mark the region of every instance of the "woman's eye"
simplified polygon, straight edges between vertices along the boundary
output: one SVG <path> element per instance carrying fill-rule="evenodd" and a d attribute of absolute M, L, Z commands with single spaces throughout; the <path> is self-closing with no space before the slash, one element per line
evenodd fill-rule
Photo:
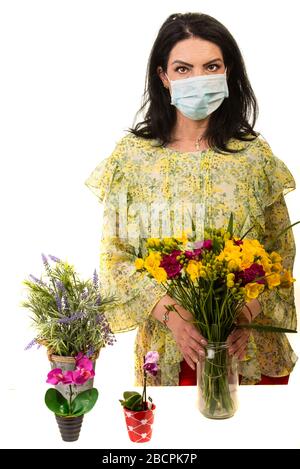
<path fill-rule="evenodd" d="M 213 67 L 218 67 L 213 70 L 211 68 L 210 71 L 215 71 L 219 69 L 221 67 L 219 65 L 215 64 L 211 64 L 206 68 Z"/>
<path fill-rule="evenodd" d="M 181 69 L 189 70 L 186 68 L 188 67 L 182 66 L 180 66 L 175 69 L 176 72 L 180 70 Z"/>

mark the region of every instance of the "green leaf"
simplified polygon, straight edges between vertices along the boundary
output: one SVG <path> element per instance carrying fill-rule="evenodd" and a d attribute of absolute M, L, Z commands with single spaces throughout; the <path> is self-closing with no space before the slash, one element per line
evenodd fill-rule
<path fill-rule="evenodd" d="M 48 408 L 53 412 L 58 415 L 63 416 L 69 415 L 69 407 L 68 402 L 59 391 L 54 388 L 49 388 L 51 389 L 48 389 L 45 395 L 45 402 Z"/>
<path fill-rule="evenodd" d="M 240 239 L 243 240 L 247 235 L 254 227 L 255 225 L 252 226 L 244 233 L 245 234 L 241 236 Z"/>
<path fill-rule="evenodd" d="M 129 392 L 127 391 L 123 393 L 123 396 L 125 400 L 130 398 L 130 397 L 134 395 L 139 395 L 140 397 L 140 393 L 139 393 L 135 391 Z"/>
<path fill-rule="evenodd" d="M 240 324 L 235 327 L 239 328 L 243 328 L 254 329 L 261 331 L 268 332 L 289 333 L 298 333 L 296 332 L 298 331 L 269 325 L 253 324 Z"/>
<path fill-rule="evenodd" d="M 231 233 L 230 234 L 231 239 L 233 235 L 233 212 L 231 212 L 228 224 L 227 231 L 227 232 Z"/>
<path fill-rule="evenodd" d="M 124 393 L 124 397 L 125 397 L 125 393 L 128 397 L 124 400 L 122 401 L 120 400 L 122 406 L 125 407 L 130 410 L 142 410 L 142 397 L 139 393 L 135 392 L 128 392 Z"/>
<path fill-rule="evenodd" d="M 76 396 L 72 403 L 72 415 L 77 416 L 84 414 L 90 411 L 94 406 L 98 398 L 98 390 L 95 388 L 93 388 L 82 392 Z"/>

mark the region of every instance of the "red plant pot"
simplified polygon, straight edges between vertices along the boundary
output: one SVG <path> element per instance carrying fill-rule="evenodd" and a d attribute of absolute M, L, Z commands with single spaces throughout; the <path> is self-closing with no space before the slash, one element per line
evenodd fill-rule
<path fill-rule="evenodd" d="M 154 420 L 154 413 L 156 406 L 152 403 L 152 408 L 142 411 L 134 411 L 123 407 L 125 419 L 127 427 L 129 437 L 132 442 L 141 443 L 150 441 L 152 434 L 152 428 Z"/>

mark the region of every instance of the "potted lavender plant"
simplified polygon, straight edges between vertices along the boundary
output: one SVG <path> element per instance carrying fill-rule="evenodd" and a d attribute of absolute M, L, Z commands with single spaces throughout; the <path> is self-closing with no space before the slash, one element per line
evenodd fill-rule
<path fill-rule="evenodd" d="M 53 256 L 41 254 L 45 270 L 40 279 L 32 275 L 22 283 L 27 286 L 28 296 L 27 300 L 22 302 L 22 306 L 31 310 L 33 323 L 37 335 L 27 348 L 35 344 L 43 345 L 47 348 L 48 356 L 53 368 L 59 368 L 65 371 L 74 370 L 76 365 L 76 356 L 80 353 L 90 358 L 95 366 L 95 361 L 98 357 L 101 349 L 107 345 L 111 345 L 115 342 L 115 338 L 111 331 L 105 314 L 106 310 L 115 304 L 116 298 L 111 295 L 101 298 L 100 291 L 100 285 L 96 270 L 94 272 L 92 279 L 81 280 L 72 265 Z M 66 397 L 65 388 L 62 383 L 57 383 L 57 389 Z M 81 389 L 90 389 L 93 385 L 93 377 Z"/>

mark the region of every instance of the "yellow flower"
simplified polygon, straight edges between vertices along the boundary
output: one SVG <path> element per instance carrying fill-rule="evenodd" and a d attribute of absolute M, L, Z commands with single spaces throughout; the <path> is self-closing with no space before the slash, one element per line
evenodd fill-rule
<path fill-rule="evenodd" d="M 198 262 L 194 260 L 190 260 L 186 268 L 186 272 L 190 275 L 192 281 L 193 281 L 199 277 L 200 269 L 202 266 L 201 262 Z"/>
<path fill-rule="evenodd" d="M 266 274 L 272 273 L 271 272 L 271 270 L 272 264 L 270 260 L 267 256 L 263 256 L 260 260 L 260 262 L 259 262 L 263 267 Z"/>
<path fill-rule="evenodd" d="M 283 288 L 289 288 L 292 284 L 292 283 L 296 281 L 296 279 L 292 277 L 291 272 L 285 269 L 282 275 L 280 277 L 280 286 Z"/>
<path fill-rule="evenodd" d="M 199 276 L 203 278 L 206 278 L 207 277 L 207 273 L 204 267 L 205 266 L 202 266 L 199 271 Z"/>
<path fill-rule="evenodd" d="M 281 263 L 282 259 L 282 258 L 277 252 L 273 251 L 270 255 L 270 260 L 271 258 L 272 263 Z"/>
<path fill-rule="evenodd" d="M 229 275 L 228 273 L 226 277 L 227 279 L 227 287 L 230 288 L 234 287 L 234 283 L 235 275 L 233 273 L 229 273 Z"/>
<path fill-rule="evenodd" d="M 279 273 L 282 271 L 282 264 L 278 262 L 279 263 L 275 262 L 277 263 L 272 264 L 272 271 Z"/>
<path fill-rule="evenodd" d="M 161 254 L 158 252 L 154 252 L 152 251 L 146 258 L 144 263 L 144 267 L 150 272 L 150 271 L 159 267 L 160 265 L 161 258 Z"/>
<path fill-rule="evenodd" d="M 279 285 L 280 285 L 280 274 L 275 272 L 268 275 L 267 274 L 266 279 L 269 289 L 271 289 Z"/>
<path fill-rule="evenodd" d="M 177 241 L 182 243 L 185 244 L 189 241 L 188 240 L 187 232 L 188 232 L 192 231 L 188 229 L 189 230 L 184 231 L 181 236 L 177 237 L 177 235 L 175 238 Z"/>
<path fill-rule="evenodd" d="M 245 285 L 245 289 L 246 301 L 250 301 L 250 300 L 258 297 L 260 293 L 264 290 L 264 286 L 263 284 L 255 283 L 249 283 Z"/>
<path fill-rule="evenodd" d="M 248 251 L 244 252 L 243 251 L 243 255 L 241 261 L 241 269 L 243 270 L 250 267 L 253 264 L 254 260 L 254 256 L 253 252 L 250 251 L 246 252 Z"/>
<path fill-rule="evenodd" d="M 167 278 L 167 272 L 161 267 L 157 267 L 159 268 L 153 269 L 152 268 L 151 273 L 157 282 L 162 283 L 162 282 L 166 282 Z"/>
<path fill-rule="evenodd" d="M 154 247 L 152 248 L 158 247 L 160 246 L 160 242 L 161 242 L 160 238 L 148 238 L 147 241 L 147 245 L 149 248 Z"/>
<path fill-rule="evenodd" d="M 135 261 L 135 266 L 137 270 L 139 270 L 143 268 L 144 266 L 144 260 L 141 258 L 137 258 Z"/>
<path fill-rule="evenodd" d="M 228 270 L 231 271 L 239 270 L 241 267 L 241 259 L 237 257 L 232 257 L 234 258 L 230 258 L 227 263 Z"/>

